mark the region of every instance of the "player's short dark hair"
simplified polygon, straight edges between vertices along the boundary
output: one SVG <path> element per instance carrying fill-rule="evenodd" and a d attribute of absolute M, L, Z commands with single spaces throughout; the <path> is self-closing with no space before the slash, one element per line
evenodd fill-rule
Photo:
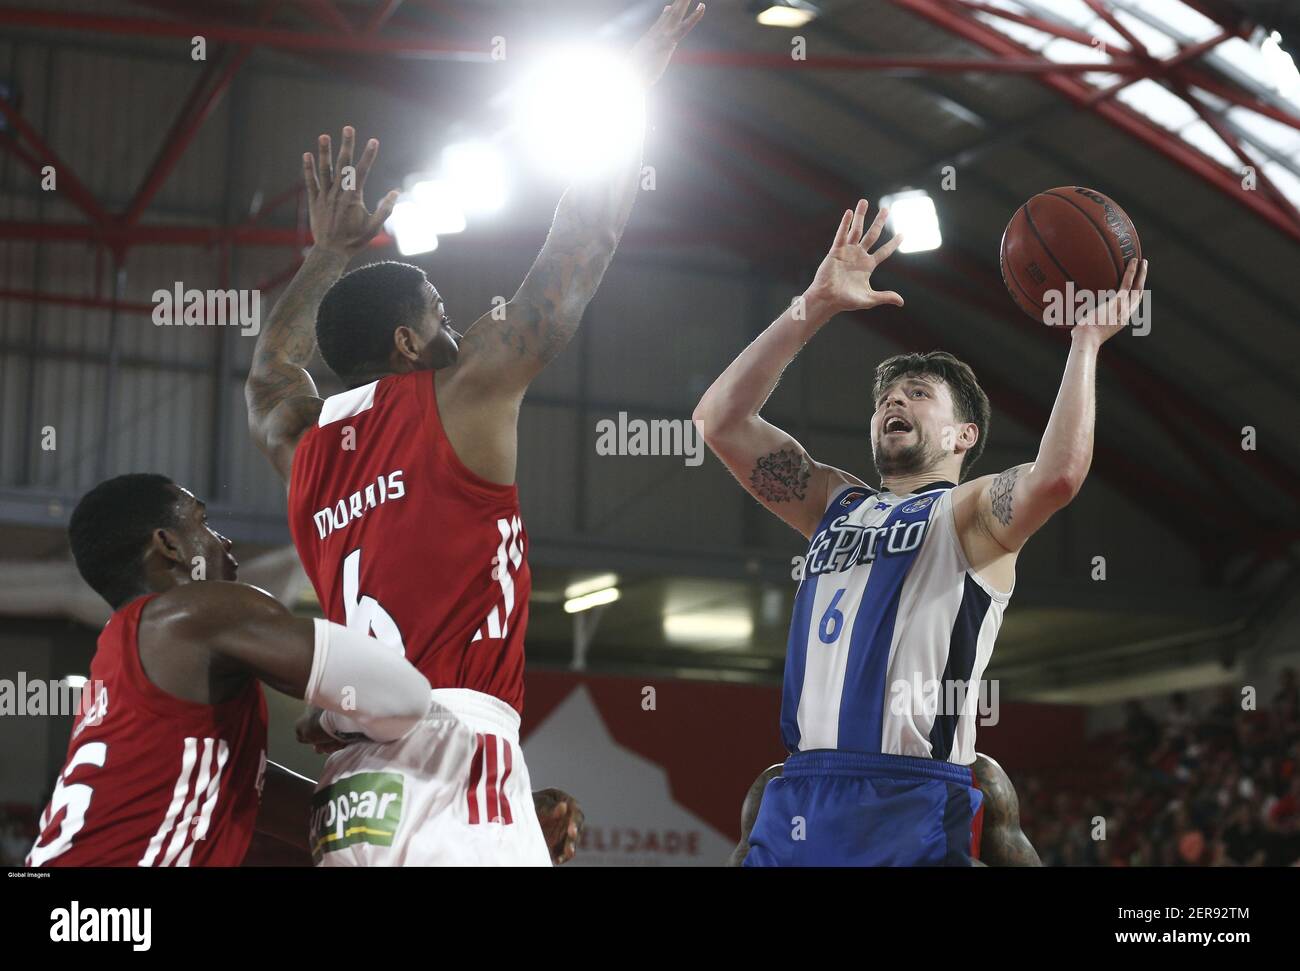
<path fill-rule="evenodd" d="M 144 555 L 154 529 L 176 527 L 177 487 L 171 479 L 161 474 L 135 473 L 118 476 L 100 483 L 81 498 L 71 516 L 68 533 L 71 548 L 78 570 L 87 583 L 115 609 L 140 593 L 144 584 Z"/>
<path fill-rule="evenodd" d="M 346 383 L 353 377 L 386 365 L 392 352 L 394 331 L 398 326 L 416 327 L 425 312 L 427 275 L 420 267 L 395 261 L 383 261 L 357 268 L 336 281 L 322 300 L 316 318 L 317 342 L 324 362 Z"/>
<path fill-rule="evenodd" d="M 958 421 L 976 423 L 979 433 L 976 444 L 963 455 L 960 478 L 964 480 L 983 452 L 991 424 L 991 409 L 987 396 L 980 386 L 973 371 L 968 365 L 949 353 L 941 351 L 895 355 L 880 363 L 876 368 L 872 399 L 874 405 L 885 388 L 905 376 L 927 376 L 940 379 L 948 386 L 954 403 L 954 415 Z"/>

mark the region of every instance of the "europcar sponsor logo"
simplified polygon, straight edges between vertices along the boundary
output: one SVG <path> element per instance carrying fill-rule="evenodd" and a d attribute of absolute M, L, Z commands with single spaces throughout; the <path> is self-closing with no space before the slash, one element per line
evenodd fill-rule
<path fill-rule="evenodd" d="M 319 863 L 325 854 L 359 843 L 367 843 L 380 846 L 391 846 L 400 821 L 404 790 L 403 776 L 399 773 L 369 772 L 352 775 L 332 784 L 313 795 L 310 834 L 314 862 Z"/>

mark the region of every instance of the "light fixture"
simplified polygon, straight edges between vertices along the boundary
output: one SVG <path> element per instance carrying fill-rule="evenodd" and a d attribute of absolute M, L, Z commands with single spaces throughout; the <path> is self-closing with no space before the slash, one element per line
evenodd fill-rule
<path fill-rule="evenodd" d="M 76 689 L 84 687 L 88 681 L 87 676 L 72 674 L 64 677 L 62 681 L 70 688 Z"/>
<path fill-rule="evenodd" d="M 753 619 L 748 611 L 730 610 L 726 611 L 701 611 L 685 613 L 671 613 L 664 616 L 662 623 L 663 633 L 668 640 L 675 643 L 702 646 L 744 646 L 753 635 Z"/>
<path fill-rule="evenodd" d="M 506 166 L 501 154 L 492 144 L 480 141 L 466 141 L 452 144 L 442 151 L 440 176 L 451 186 L 456 200 L 463 211 L 472 214 L 488 214 L 502 209 L 506 200 Z"/>
<path fill-rule="evenodd" d="M 796 28 L 804 26 L 820 14 L 820 9 L 805 0 L 759 0 L 750 4 L 750 10 L 756 12 L 756 18 L 759 24 L 765 26 L 787 28 Z"/>
<path fill-rule="evenodd" d="M 428 222 L 431 231 L 438 236 L 460 233 L 466 229 L 466 219 L 452 186 L 448 182 L 441 180 L 424 180 L 416 183 L 411 190 L 411 198 L 420 208 L 423 216 Z"/>
<path fill-rule="evenodd" d="M 900 252 L 909 253 L 937 249 L 942 242 L 937 213 L 933 200 L 925 190 L 908 190 L 881 197 L 880 207 L 889 209 L 888 224 L 894 234 L 901 233 L 904 238 L 899 248 Z"/>
<path fill-rule="evenodd" d="M 1270 73 L 1270 79 L 1277 92 L 1285 97 L 1293 99 L 1300 94 L 1300 73 L 1291 54 L 1282 45 L 1282 35 L 1275 30 L 1261 40 L 1260 51 Z"/>
<path fill-rule="evenodd" d="M 616 586 L 618 582 L 618 575 L 611 573 L 606 573 L 569 584 L 565 587 L 564 596 L 566 600 L 580 597 L 610 587 Z"/>
<path fill-rule="evenodd" d="M 564 611 L 571 614 L 580 612 L 617 601 L 621 595 L 618 587 L 607 587 L 583 595 L 567 599 L 564 604 Z"/>
<path fill-rule="evenodd" d="M 562 52 L 542 63 L 532 72 L 517 105 L 517 127 L 523 139 L 527 155 L 546 172 L 568 180 L 598 174 L 623 155 L 644 130 L 644 94 L 640 84 L 623 59 L 600 49 L 582 48 Z"/>
<path fill-rule="evenodd" d="M 429 252 L 437 249 L 438 239 L 425 217 L 423 210 L 412 198 L 399 200 L 385 225 L 386 230 L 394 237 L 399 253 L 406 256 Z"/>

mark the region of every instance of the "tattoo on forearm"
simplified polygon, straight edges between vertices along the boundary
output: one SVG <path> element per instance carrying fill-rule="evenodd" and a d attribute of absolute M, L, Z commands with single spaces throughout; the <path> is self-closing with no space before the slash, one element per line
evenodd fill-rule
<path fill-rule="evenodd" d="M 315 346 L 315 318 L 318 307 L 325 294 L 340 275 L 340 266 L 323 261 L 305 262 L 293 279 L 274 309 L 259 339 L 256 350 L 258 358 L 272 357 L 302 365 L 309 361 Z"/>
<path fill-rule="evenodd" d="M 759 459 L 756 463 L 750 477 L 751 486 L 758 497 L 768 502 L 783 502 L 806 499 L 807 485 L 811 475 L 810 463 L 805 453 L 795 448 L 773 452 Z"/>
<path fill-rule="evenodd" d="M 556 357 L 571 340 L 613 257 L 637 193 L 640 164 L 639 152 L 618 181 L 607 185 L 571 188 L 560 201 L 549 237 L 513 302 L 506 320 L 486 319 L 468 330 L 461 344 L 462 357 L 503 352 L 509 360 L 533 359 L 544 366 Z"/>
<path fill-rule="evenodd" d="M 343 265 L 328 257 L 313 259 L 309 256 L 271 312 L 255 348 L 250 375 L 250 405 L 261 411 L 268 411 L 285 398 L 294 394 L 311 393 L 310 379 L 304 372 L 315 348 L 315 316 L 321 300 L 340 274 Z"/>
<path fill-rule="evenodd" d="M 990 494 L 993 516 L 1004 526 L 1010 526 L 1013 518 L 1012 499 L 1013 489 L 1020 471 L 1019 467 L 1014 467 L 1001 473 L 996 479 L 990 488 Z"/>

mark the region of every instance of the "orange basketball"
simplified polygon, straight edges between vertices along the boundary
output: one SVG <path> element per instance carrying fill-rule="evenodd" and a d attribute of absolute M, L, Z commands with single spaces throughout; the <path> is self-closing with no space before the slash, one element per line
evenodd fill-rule
<path fill-rule="evenodd" d="M 1050 189 L 1036 195 L 1016 211 L 1003 234 L 1000 250 L 1000 264 L 1004 282 L 1017 305 L 1035 320 L 1043 321 L 1051 292 L 1065 293 L 1067 283 L 1072 283 L 1076 293 L 1085 290 L 1095 293 L 1118 290 L 1129 259 L 1142 260 L 1141 244 L 1133 223 L 1121 207 L 1104 194 L 1090 188 L 1067 186 Z"/>

